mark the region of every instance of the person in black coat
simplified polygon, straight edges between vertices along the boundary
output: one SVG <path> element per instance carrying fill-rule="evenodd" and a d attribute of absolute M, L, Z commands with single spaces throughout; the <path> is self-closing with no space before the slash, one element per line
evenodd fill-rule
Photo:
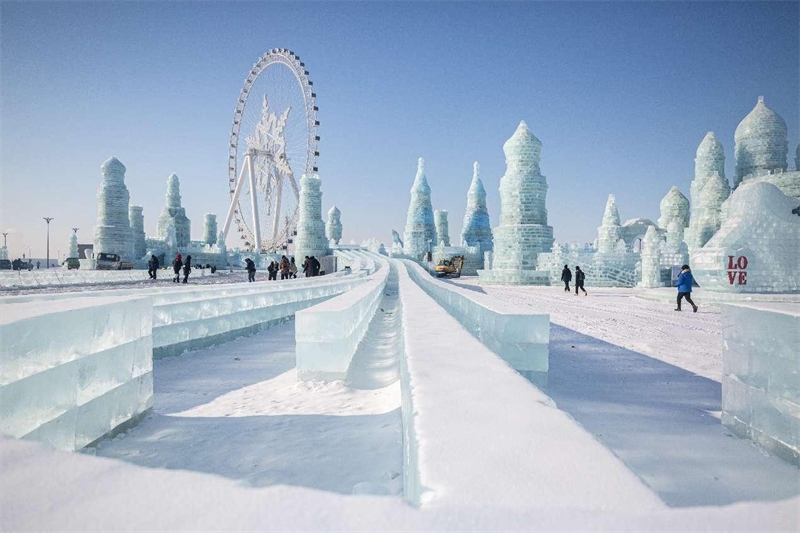
<path fill-rule="evenodd" d="M 254 282 L 255 280 L 256 266 L 252 259 L 246 257 L 246 269 L 248 273 L 248 282 Z"/>
<path fill-rule="evenodd" d="M 157 271 L 160 265 L 157 256 L 153 255 L 152 254 L 148 264 L 149 268 L 148 272 L 151 279 L 157 279 Z"/>
<path fill-rule="evenodd" d="M 320 271 L 321 265 L 319 261 L 313 256 L 312 255 L 309 259 L 311 274 L 312 277 L 318 276 Z"/>
<path fill-rule="evenodd" d="M 581 289 L 586 297 L 588 295 L 584 287 L 585 274 L 580 268 L 579 266 L 575 266 L 575 286 L 576 290 L 575 294 L 577 297 L 579 289 L 580 291 Z"/>
<path fill-rule="evenodd" d="M 569 265 L 564 265 L 564 269 L 562 270 L 561 281 L 565 283 L 565 292 L 570 292 L 570 288 L 569 284 L 572 279 L 572 273 L 568 266 Z"/>
<path fill-rule="evenodd" d="M 277 263 L 273 260 L 274 261 L 271 261 L 267 269 L 268 271 L 268 280 L 277 280 L 277 275 L 278 267 Z"/>
<path fill-rule="evenodd" d="M 184 262 L 183 267 L 183 275 L 184 273 L 183 283 L 186 284 L 188 279 L 189 274 L 191 271 L 191 256 L 187 255 L 186 261 Z"/>
<path fill-rule="evenodd" d="M 172 264 L 173 268 L 174 274 L 173 282 L 180 282 L 180 275 L 181 269 L 183 265 L 181 254 L 177 254 L 175 259 Z"/>
<path fill-rule="evenodd" d="M 311 275 L 310 262 L 309 256 L 305 256 L 304 261 L 302 265 L 302 270 L 305 277 L 310 277 Z"/>

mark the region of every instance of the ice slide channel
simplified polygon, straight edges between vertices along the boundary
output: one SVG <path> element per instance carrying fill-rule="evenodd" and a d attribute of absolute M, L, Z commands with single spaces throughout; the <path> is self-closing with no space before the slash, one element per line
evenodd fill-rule
<path fill-rule="evenodd" d="M 299 380 L 336 380 L 345 378 L 355 353 L 369 326 L 383 297 L 390 270 L 388 260 L 366 257 L 363 264 L 368 268 L 378 268 L 366 278 L 366 282 L 350 291 L 296 313 L 295 317 L 296 363 Z"/>
<path fill-rule="evenodd" d="M 152 363 L 152 325 L 153 307 L 150 298 L 106 297 L 102 298 L 75 298 L 44 306 L 40 302 L 24 303 L 13 306 L 13 313 L 7 306 L 0 315 L 0 432 L 18 438 L 37 440 L 67 451 L 78 450 L 118 428 L 135 423 L 152 405 L 153 384 Z"/>
<path fill-rule="evenodd" d="M 524 307 L 497 299 L 482 293 L 466 289 L 433 278 L 418 264 L 409 260 L 402 260 L 411 278 L 430 296 L 449 313 L 457 319 L 463 327 L 477 338 L 491 350 L 503 358 L 515 369 L 523 373 L 538 386 L 546 389 L 549 364 L 549 313 L 533 313 Z"/>
<path fill-rule="evenodd" d="M 500 506 L 507 510 L 552 507 L 627 513 L 632 509 L 642 512 L 660 511 L 666 508 L 659 498 L 616 457 L 565 413 L 556 408 L 551 399 L 520 375 L 466 330 L 411 279 L 405 268 L 398 268 L 405 352 L 401 366 L 402 409 L 404 429 L 405 498 L 413 504 L 429 508 L 457 505 L 463 508 Z"/>

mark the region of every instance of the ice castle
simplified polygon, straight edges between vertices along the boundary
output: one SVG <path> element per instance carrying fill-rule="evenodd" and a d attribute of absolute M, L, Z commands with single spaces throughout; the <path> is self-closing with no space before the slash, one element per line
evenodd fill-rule
<path fill-rule="evenodd" d="M 500 179 L 500 223 L 494 232 L 494 251 L 489 253 L 490 261 L 478 273 L 481 284 L 527 285 L 548 284 L 548 273 L 537 270 L 538 254 L 552 250 L 553 240 L 553 228 L 547 225 L 546 195 L 547 191 L 547 181 L 540 171 L 541 141 L 533 135 L 525 122 L 521 121 L 517 129 L 503 146 L 507 167 L 505 175 Z"/>
<path fill-rule="evenodd" d="M 424 159 L 419 157 L 417 172 L 411 190 L 411 200 L 408 211 L 404 237 L 403 251 L 405 255 L 415 259 L 420 259 L 435 245 L 436 233 L 431 197 L 431 190 L 428 184 L 424 169 Z"/>

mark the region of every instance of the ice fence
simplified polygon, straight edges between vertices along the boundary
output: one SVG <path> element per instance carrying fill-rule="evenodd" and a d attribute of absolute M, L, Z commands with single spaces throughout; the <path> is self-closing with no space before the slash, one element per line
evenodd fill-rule
<path fill-rule="evenodd" d="M 378 265 L 378 270 L 369 276 L 363 284 L 345 293 L 296 313 L 295 318 L 296 364 L 299 378 L 303 380 L 324 379 L 332 380 L 345 378 L 350 364 L 359 344 L 363 338 L 383 296 L 389 272 L 388 261 L 368 259 Z"/>
<path fill-rule="evenodd" d="M 60 449 L 74 451 L 129 423 L 133 423 L 152 406 L 153 385 L 152 362 L 152 301 L 148 298 L 105 298 L 74 298 L 45 306 L 38 302 L 23 303 L 12 307 L 4 306 L 0 322 L 0 432 L 14 437 L 42 441 Z"/>
<path fill-rule="evenodd" d="M 549 314 L 532 312 L 520 306 L 493 298 L 486 295 L 434 279 L 418 264 L 408 260 L 402 260 L 413 280 L 440 305 L 452 315 L 470 332 L 491 350 L 503 358 L 515 369 L 523 372 L 539 386 L 546 387 L 549 364 L 549 333 L 550 327 Z"/>
<path fill-rule="evenodd" d="M 750 304 L 721 304 L 723 332 L 722 423 L 741 437 L 750 439 L 786 460 L 800 466 L 800 352 L 800 306 L 795 303 L 754 303 Z"/>

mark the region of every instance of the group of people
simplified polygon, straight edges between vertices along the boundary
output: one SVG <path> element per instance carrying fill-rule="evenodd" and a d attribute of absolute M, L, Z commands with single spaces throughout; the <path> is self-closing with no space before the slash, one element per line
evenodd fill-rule
<path fill-rule="evenodd" d="M 298 270 L 294 257 L 288 258 L 284 254 L 279 261 L 271 261 L 267 268 L 268 274 L 268 280 L 276 280 L 279 272 L 282 280 L 297 278 Z M 304 277 L 312 277 L 320 275 L 321 263 L 313 256 L 305 256 L 302 266 L 302 270 Z M 256 269 L 253 261 L 248 258 L 247 260 L 248 281 L 254 281 Z"/>
<path fill-rule="evenodd" d="M 187 255 L 185 261 L 182 258 L 181 254 L 177 254 L 172 264 L 174 275 L 173 282 L 177 283 L 181 282 L 180 277 L 182 270 L 183 274 L 183 278 L 182 283 L 186 284 L 191 270 L 191 255 Z M 155 279 L 155 272 L 153 275 L 153 279 Z"/>
<path fill-rule="evenodd" d="M 681 266 L 681 271 L 677 279 L 677 289 L 678 291 L 676 311 L 681 311 L 681 305 L 683 298 L 691 305 L 695 314 L 698 310 L 698 307 L 691 298 L 692 288 L 694 281 L 689 265 L 685 264 Z M 575 269 L 575 293 L 576 297 L 581 289 L 585 295 L 588 295 L 584 287 L 585 275 L 583 271 L 576 264 Z M 570 283 L 572 280 L 572 273 L 568 266 L 564 264 L 564 269 L 562 270 L 561 281 L 565 283 L 565 292 L 571 292 L 570 287 Z"/>
<path fill-rule="evenodd" d="M 585 279 L 585 274 L 576 264 L 575 269 L 575 295 L 578 296 L 579 290 L 583 291 L 584 295 L 588 295 L 584 287 Z M 567 265 L 564 265 L 564 269 L 562 271 L 561 279 L 565 284 L 565 292 L 571 292 L 569 284 L 572 280 L 572 272 Z"/>

